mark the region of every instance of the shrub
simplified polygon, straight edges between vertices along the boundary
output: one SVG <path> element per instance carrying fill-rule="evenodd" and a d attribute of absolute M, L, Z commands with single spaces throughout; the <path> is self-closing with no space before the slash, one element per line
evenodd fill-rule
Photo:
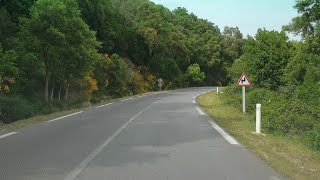
<path fill-rule="evenodd" d="M 270 98 L 270 102 L 264 102 L 262 110 L 263 116 L 264 121 L 263 126 L 266 130 L 273 133 L 288 134 L 295 135 L 299 135 L 311 130 L 315 124 L 314 117 L 312 116 L 312 112 L 309 106 L 296 99 L 287 99 L 281 94 L 274 93 L 274 95 Z"/>
<path fill-rule="evenodd" d="M 320 151 L 320 129 L 319 127 L 314 130 L 310 132 L 305 136 L 304 141 L 305 143 L 306 141 L 307 146 L 311 148 L 312 149 Z"/>
<path fill-rule="evenodd" d="M 224 92 L 223 96 L 226 101 L 226 103 L 227 103 L 234 106 L 238 106 L 240 107 L 242 100 L 241 101 L 242 97 L 241 92 L 242 94 L 242 92 L 240 87 L 232 86 L 228 86 L 230 87 L 227 87 L 223 90 Z"/>
<path fill-rule="evenodd" d="M 30 102 L 27 100 L 20 97 L 14 97 L 4 96 L 0 96 L 0 120 L 4 123 L 9 123 L 22 119 L 28 118 L 30 117 L 37 112 L 38 108 L 38 107 L 34 105 Z"/>
<path fill-rule="evenodd" d="M 294 135 L 300 135 L 312 130 L 318 124 L 320 123 L 315 120 L 319 117 L 319 110 L 315 107 L 303 102 L 299 99 L 294 97 L 293 95 L 289 96 L 283 93 L 278 93 L 263 88 L 259 89 L 247 90 L 246 102 L 248 113 L 255 113 L 255 107 L 257 103 L 262 103 L 262 117 L 263 121 L 262 126 L 265 131 L 272 133 L 277 133 L 287 135 L 287 134 Z M 241 99 L 241 88 L 235 87 L 229 87 L 225 89 L 224 99 L 225 98 L 227 103 L 236 106 L 240 109 L 242 100 Z"/>
<path fill-rule="evenodd" d="M 246 95 L 246 99 L 247 109 L 249 112 L 252 111 L 254 112 L 255 110 L 256 104 L 260 103 L 261 104 L 266 105 L 270 103 L 273 96 L 274 98 L 275 94 L 275 93 L 269 90 L 265 89 L 255 89 L 251 91 Z"/>
<path fill-rule="evenodd" d="M 138 94 L 143 93 L 147 90 L 145 90 L 145 85 L 146 83 L 141 74 L 139 70 L 136 70 L 131 73 L 131 79 L 129 83 L 129 87 L 131 91 L 134 94 Z"/>

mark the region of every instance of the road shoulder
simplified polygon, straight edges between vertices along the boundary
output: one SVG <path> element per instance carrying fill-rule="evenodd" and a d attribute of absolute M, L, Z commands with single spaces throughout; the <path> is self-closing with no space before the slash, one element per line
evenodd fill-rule
<path fill-rule="evenodd" d="M 320 153 L 308 149 L 299 143 L 298 140 L 293 137 L 276 136 L 268 134 L 265 136 L 259 136 L 252 134 L 255 127 L 253 121 L 254 117 L 249 115 L 244 115 L 237 109 L 226 104 L 220 96 L 213 92 L 211 92 L 198 97 L 197 102 L 221 127 L 225 129 L 245 146 L 250 150 L 256 154 L 282 175 L 291 179 L 318 179 L 320 176 Z"/>

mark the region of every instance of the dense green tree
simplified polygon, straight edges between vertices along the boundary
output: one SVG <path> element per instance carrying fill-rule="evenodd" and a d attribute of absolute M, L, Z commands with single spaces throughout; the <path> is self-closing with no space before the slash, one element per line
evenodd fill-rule
<path fill-rule="evenodd" d="M 160 56 L 156 56 L 158 57 L 155 57 L 151 60 L 149 65 L 154 74 L 158 77 L 156 78 L 161 78 L 165 80 L 166 81 L 172 82 L 176 79 L 178 79 L 181 74 L 182 74 L 180 69 L 175 61 L 175 60 L 168 58 L 164 58 Z"/>
<path fill-rule="evenodd" d="M 2 8 L 0 10 L 0 43 L 1 43 L 6 46 L 6 50 L 8 45 L 8 40 L 14 36 L 17 30 L 17 25 L 11 20 L 10 16 L 7 11 L 6 9 Z"/>
<path fill-rule="evenodd" d="M 240 58 L 241 54 L 242 56 L 243 51 L 242 49 L 244 45 L 244 41 L 243 36 L 238 27 L 228 27 L 228 26 L 224 28 L 223 35 L 222 47 L 223 51 L 223 56 L 225 60 L 225 64 L 226 62 L 229 66 L 233 64 L 236 59 Z"/>
<path fill-rule="evenodd" d="M 201 85 L 202 84 L 205 77 L 205 76 L 204 72 L 201 72 L 200 66 L 197 64 L 193 64 L 189 66 L 187 70 L 187 75 L 190 85 L 195 86 Z"/>
<path fill-rule="evenodd" d="M 111 95 L 120 97 L 129 94 L 129 90 L 128 86 L 130 81 L 130 72 L 128 66 L 124 60 L 119 56 L 115 54 L 111 56 L 111 62 L 109 66 L 108 74 L 109 80 L 109 86 L 108 90 Z"/>
<path fill-rule="evenodd" d="M 44 99 L 48 102 L 49 94 L 49 82 L 52 75 L 62 74 L 63 78 L 67 80 L 71 78 L 75 78 L 83 74 L 89 67 L 91 63 L 95 58 L 96 51 L 95 48 L 99 45 L 95 38 L 95 33 L 89 30 L 89 28 L 81 18 L 80 13 L 74 0 L 39 0 L 31 10 L 31 18 L 24 18 L 21 24 L 21 29 L 20 38 L 24 45 L 26 51 L 35 53 L 34 54 L 42 61 L 45 74 Z"/>
<path fill-rule="evenodd" d="M 93 30 L 97 32 L 97 38 L 102 42 L 102 46 L 100 50 L 103 53 L 113 53 L 115 49 L 115 42 L 119 35 L 119 30 L 120 32 L 121 27 L 118 21 L 116 12 L 111 0 L 77 0 L 80 8 L 81 12 L 83 18 L 86 22 Z"/>
<path fill-rule="evenodd" d="M 282 77 L 283 77 L 284 71 L 288 63 L 290 56 L 290 49 L 291 45 L 288 41 L 288 38 L 284 32 L 269 31 L 261 29 L 259 29 L 255 37 L 249 37 L 246 44 L 244 48 L 244 53 L 243 57 L 248 63 L 248 69 L 250 74 L 253 78 L 255 85 L 266 88 L 271 89 L 276 89 L 280 86 L 284 84 Z"/>
<path fill-rule="evenodd" d="M 1 1 L 0 2 L 0 7 L 4 8 L 9 14 L 11 18 L 11 19 L 14 23 L 18 23 L 20 17 L 26 17 L 29 15 L 30 9 L 37 0 L 3 0 Z"/>
<path fill-rule="evenodd" d="M 318 23 L 320 19 L 320 1 L 318 0 L 297 0 L 296 5 L 293 7 L 297 10 L 300 15 L 292 19 L 292 22 L 288 25 L 284 26 L 284 30 L 287 30 L 296 34 L 300 34 L 304 37 L 310 36 L 314 36 L 315 32 L 315 27 Z"/>

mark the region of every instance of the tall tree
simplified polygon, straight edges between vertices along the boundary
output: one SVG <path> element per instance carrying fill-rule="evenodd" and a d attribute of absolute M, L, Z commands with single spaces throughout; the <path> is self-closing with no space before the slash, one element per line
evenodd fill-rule
<path fill-rule="evenodd" d="M 225 61 L 229 66 L 233 64 L 233 62 L 241 56 L 243 52 L 242 47 L 243 49 L 244 41 L 243 36 L 238 27 L 230 27 L 226 26 L 224 29 L 223 34 L 222 49 L 223 47 L 223 54 Z"/>
<path fill-rule="evenodd" d="M 40 0 L 32 7 L 30 18 L 25 18 L 22 20 L 20 38 L 24 45 L 26 51 L 33 52 L 42 61 L 45 74 L 44 99 L 48 102 L 49 92 L 49 82 L 52 75 L 63 73 L 63 77 L 67 79 L 70 78 L 75 77 L 74 74 L 81 74 L 90 64 L 89 62 L 96 58 L 94 55 L 96 53 L 96 49 L 99 45 L 95 38 L 95 33 L 89 30 L 89 28 L 81 18 L 76 2 L 73 0 Z"/>
<path fill-rule="evenodd" d="M 79 5 L 82 16 L 85 21 L 93 30 L 97 32 L 97 37 L 102 43 L 101 47 L 100 52 L 105 53 L 114 53 L 115 47 L 115 42 L 119 35 L 120 28 L 119 19 L 117 16 L 114 6 L 110 0 L 77 0 Z"/>
<path fill-rule="evenodd" d="M 288 63 L 290 56 L 290 49 L 291 45 L 288 41 L 288 38 L 284 32 L 268 31 L 264 29 L 259 29 L 255 37 L 249 37 L 246 44 L 244 48 L 244 54 L 242 58 L 248 61 L 248 68 L 251 74 L 256 85 L 270 89 L 276 89 L 280 86 L 284 84 L 282 77 L 283 77 L 284 71 Z"/>
<path fill-rule="evenodd" d="M 0 43 L 2 43 L 3 47 L 4 45 L 6 50 L 8 45 L 8 40 L 14 36 L 17 31 L 17 26 L 12 20 L 10 17 L 10 16 L 6 9 L 2 8 L 0 8 Z"/>
<path fill-rule="evenodd" d="M 1 1 L 0 2 L 0 7 L 6 9 L 12 19 L 12 20 L 14 23 L 18 23 L 20 17 L 26 17 L 29 15 L 30 9 L 37 0 L 3 0 Z"/>
<path fill-rule="evenodd" d="M 295 6 L 293 7 L 297 10 L 300 15 L 292 19 L 292 21 L 289 25 L 285 26 L 284 25 L 284 30 L 287 30 L 296 34 L 300 34 L 304 37 L 310 36 L 314 36 L 315 34 L 315 27 L 318 23 L 320 19 L 320 0 L 297 0 Z"/>

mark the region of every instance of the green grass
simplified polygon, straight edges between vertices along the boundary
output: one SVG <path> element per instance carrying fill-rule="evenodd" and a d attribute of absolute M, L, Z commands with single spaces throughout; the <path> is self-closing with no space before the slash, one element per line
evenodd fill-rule
<path fill-rule="evenodd" d="M 244 114 L 241 111 L 241 107 L 238 108 L 228 105 L 221 95 L 217 95 L 215 92 L 211 92 L 198 97 L 197 101 L 202 108 L 221 126 L 225 129 L 245 146 L 261 158 L 282 175 L 290 179 L 305 180 L 320 179 L 320 152 L 314 151 L 309 149 L 304 145 L 300 143 L 298 137 L 289 137 L 278 135 L 267 134 L 264 136 L 252 134 L 255 129 L 255 125 L 252 120 L 254 115 Z M 262 118 L 262 124 L 263 122 L 263 116 Z"/>

